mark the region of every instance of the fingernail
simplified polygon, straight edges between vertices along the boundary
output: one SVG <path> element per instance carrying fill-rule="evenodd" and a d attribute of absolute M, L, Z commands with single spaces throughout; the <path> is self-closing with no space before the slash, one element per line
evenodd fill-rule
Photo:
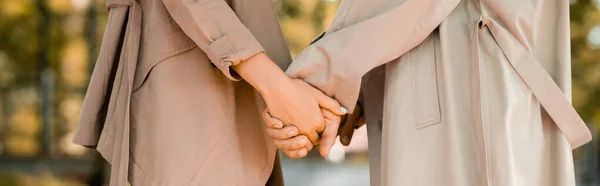
<path fill-rule="evenodd" d="M 349 143 L 350 139 L 348 136 L 343 136 L 342 139 L 343 142 L 344 140 L 344 143 Z"/>
<path fill-rule="evenodd" d="M 299 145 L 301 146 L 303 146 L 307 143 L 306 139 L 302 139 L 299 141 Z"/>
<path fill-rule="evenodd" d="M 329 150 L 324 150 L 323 157 L 328 157 L 329 155 Z"/>
<path fill-rule="evenodd" d="M 288 132 L 288 136 L 291 137 L 296 135 L 296 130 L 293 129 Z"/>
<path fill-rule="evenodd" d="M 343 106 L 342 105 L 340 109 L 341 111 L 341 112 L 345 114 L 348 113 L 348 109 Z"/>
<path fill-rule="evenodd" d="M 306 153 L 308 153 L 304 150 L 300 150 L 298 153 L 299 158 L 300 157 L 302 157 L 306 156 Z"/>
<path fill-rule="evenodd" d="M 278 128 L 282 128 L 282 126 L 283 128 L 282 123 L 279 123 L 279 122 L 275 124 L 275 127 Z"/>

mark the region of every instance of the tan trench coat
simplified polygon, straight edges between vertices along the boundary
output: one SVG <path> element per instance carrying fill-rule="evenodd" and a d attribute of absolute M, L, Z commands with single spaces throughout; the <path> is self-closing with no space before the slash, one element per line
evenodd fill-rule
<path fill-rule="evenodd" d="M 570 103 L 571 92 L 568 1 L 555 0 L 344 0 L 330 28 L 325 35 L 302 52 L 287 70 L 288 75 L 305 80 L 336 99 L 350 110 L 355 106 L 362 85 L 370 140 L 372 185 L 407 185 L 430 186 L 444 185 L 501 186 L 558 186 L 575 185 L 573 161 L 571 150 L 591 141 L 590 132 Z M 382 131 L 378 127 L 380 122 L 383 126 Z"/>
<path fill-rule="evenodd" d="M 276 158 L 276 150 L 271 144 L 271 139 L 265 132 L 260 114 L 264 108 L 263 101 L 250 85 L 243 81 L 232 81 L 240 78 L 228 68 L 264 50 L 284 70 L 291 60 L 279 26 L 272 0 L 106 0 L 109 16 L 100 54 L 91 77 L 90 84 L 85 98 L 80 121 L 72 142 L 90 147 L 95 147 L 112 166 L 110 185 L 125 186 L 128 180 L 134 186 L 229 185 L 283 185 L 281 171 Z"/>

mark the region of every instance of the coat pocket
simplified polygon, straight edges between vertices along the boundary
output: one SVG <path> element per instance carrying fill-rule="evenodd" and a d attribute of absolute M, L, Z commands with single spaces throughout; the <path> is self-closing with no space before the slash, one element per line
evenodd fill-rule
<path fill-rule="evenodd" d="M 439 41 L 438 32 L 434 32 L 429 36 L 419 45 L 409 52 L 409 59 L 413 90 L 414 90 L 414 116 L 417 130 L 441 122 L 440 106 L 438 92 L 437 67 L 437 60 L 439 52 L 438 46 Z"/>

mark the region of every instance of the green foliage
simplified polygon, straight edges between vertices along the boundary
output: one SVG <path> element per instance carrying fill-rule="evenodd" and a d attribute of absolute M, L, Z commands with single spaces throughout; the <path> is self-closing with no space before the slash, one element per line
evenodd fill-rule
<path fill-rule="evenodd" d="M 72 9 L 71 0 L 0 0 L 0 157 L 11 153 L 10 144 L 30 150 L 22 152 L 28 155 L 37 155 L 41 121 L 40 81 L 43 68 L 51 69 L 57 73 L 57 79 L 51 109 L 56 110 L 49 121 L 58 132 L 54 136 L 58 139 L 73 130 L 78 114 L 66 114 L 58 111 L 74 112 L 71 105 L 79 105 L 86 86 L 74 82 L 81 82 L 66 80 L 72 75 L 68 68 L 78 64 L 86 68 L 78 69 L 84 77 L 74 77 L 86 79 L 95 60 L 106 18 L 106 12 L 103 6 L 104 0 L 90 0 L 89 7 L 79 12 Z M 573 76 L 573 101 L 577 110 L 585 120 L 595 124 L 600 130 L 600 47 L 591 46 L 587 36 L 592 28 L 600 26 L 600 12 L 597 0 L 576 0 L 570 6 L 572 70 Z M 336 12 L 339 1 L 309 0 L 277 0 L 277 9 L 284 34 L 294 56 L 307 46 L 311 39 L 324 31 Z M 0 173 L 0 185 L 21 185 L 13 174 Z M 61 151 L 58 155 L 65 155 Z"/>
<path fill-rule="evenodd" d="M 574 105 L 581 116 L 587 121 L 593 121 L 600 116 L 600 48 L 593 48 L 588 41 L 588 35 L 591 29 L 600 25 L 600 13 L 596 4 L 594 4 L 599 2 L 588 0 L 578 0 L 570 6 L 571 30 L 571 43 L 572 65 L 572 74 Z M 600 129 L 600 120 L 596 119 L 595 123 Z"/>

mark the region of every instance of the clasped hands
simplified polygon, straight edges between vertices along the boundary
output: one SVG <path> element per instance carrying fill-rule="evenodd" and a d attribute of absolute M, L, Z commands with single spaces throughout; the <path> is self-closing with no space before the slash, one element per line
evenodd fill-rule
<path fill-rule="evenodd" d="M 346 114 L 349 112 L 345 108 L 340 106 L 338 102 L 301 80 L 293 79 L 291 84 L 293 85 L 286 95 L 277 95 L 281 98 L 273 98 L 273 96 L 266 96 L 267 107 L 263 113 L 262 117 L 266 124 L 268 134 L 273 137 L 273 142 L 275 147 L 280 149 L 291 158 L 301 158 L 306 156 L 313 147 L 318 146 L 321 156 L 327 157 L 338 135 L 342 136 L 341 141 L 343 145 L 348 145 L 355 129 L 364 124 L 364 120 L 361 113 L 362 111 L 360 105 L 356 106 L 352 114 Z M 289 102 L 275 102 L 268 99 L 275 99 L 286 100 Z"/>
<path fill-rule="evenodd" d="M 258 91 L 266 102 L 267 108 L 262 117 L 266 121 L 268 133 L 273 137 L 275 146 L 292 158 L 300 158 L 305 156 L 314 146 L 318 145 L 320 153 L 324 157 L 328 156 L 330 149 L 333 145 L 338 134 L 342 135 L 342 144 L 348 145 L 355 128 L 363 124 L 362 119 L 361 109 L 358 105 L 351 116 L 347 116 L 347 111 L 343 110 L 339 103 L 305 82 L 297 79 L 291 79 L 264 53 L 258 53 L 241 63 L 233 66 L 234 70 Z M 342 129 L 338 131 L 340 123 L 344 123 Z"/>

